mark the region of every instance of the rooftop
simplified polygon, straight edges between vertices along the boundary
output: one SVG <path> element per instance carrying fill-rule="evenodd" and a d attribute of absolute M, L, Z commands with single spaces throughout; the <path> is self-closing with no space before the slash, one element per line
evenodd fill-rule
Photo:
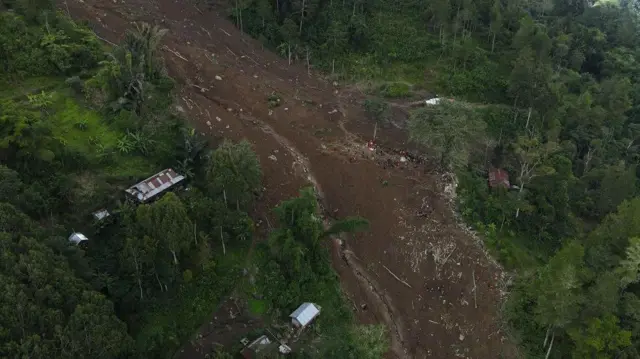
<path fill-rule="evenodd" d="M 126 193 L 135 198 L 141 203 L 145 203 L 179 183 L 185 180 L 185 177 L 177 173 L 173 169 L 169 168 L 164 170 L 163 170 L 148 178 L 125 190 Z"/>
<path fill-rule="evenodd" d="M 71 234 L 69 238 L 68 237 L 69 242 L 76 244 L 76 245 L 82 242 L 87 241 L 88 241 L 88 239 L 84 234 L 76 232 L 75 232 Z"/>
<path fill-rule="evenodd" d="M 308 303 L 304 303 L 293 312 L 289 317 L 295 320 L 303 327 L 307 325 L 316 317 L 317 317 L 320 312 L 321 308 L 315 304 L 307 302 Z"/>
<path fill-rule="evenodd" d="M 102 209 L 92 213 L 93 217 L 97 220 L 99 221 L 105 218 L 110 216 L 110 214 L 107 209 Z"/>
<path fill-rule="evenodd" d="M 246 359 L 252 359 L 260 357 L 274 357 L 268 354 L 278 347 L 277 343 L 272 342 L 267 335 L 262 335 L 248 345 L 241 351 L 241 355 Z"/>
<path fill-rule="evenodd" d="M 490 187 L 495 188 L 501 186 L 509 188 L 510 187 L 509 176 L 507 172 L 505 170 L 501 169 L 494 169 L 489 172 L 489 183 Z"/>

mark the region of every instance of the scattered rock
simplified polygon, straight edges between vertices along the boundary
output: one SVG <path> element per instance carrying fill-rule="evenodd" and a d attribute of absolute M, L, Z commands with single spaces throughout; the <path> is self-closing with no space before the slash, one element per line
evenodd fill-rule
<path fill-rule="evenodd" d="M 215 78 L 216 80 L 221 81 L 222 79 L 222 77 L 218 75 L 216 75 Z"/>
<path fill-rule="evenodd" d="M 185 111 L 183 107 L 178 105 L 177 107 L 176 105 L 176 110 L 182 113 L 186 112 Z"/>
<path fill-rule="evenodd" d="M 460 334 L 459 339 L 461 341 L 463 341 L 465 337 L 463 334 Z"/>
<path fill-rule="evenodd" d="M 277 161 L 277 157 L 275 155 L 271 155 L 267 157 L 269 158 L 269 159 L 273 161 Z"/>
<path fill-rule="evenodd" d="M 211 121 L 207 121 L 206 123 L 210 128 L 212 126 Z"/>
<path fill-rule="evenodd" d="M 219 122 L 223 121 L 221 119 L 221 118 L 216 116 L 216 120 Z"/>
<path fill-rule="evenodd" d="M 400 162 L 407 162 L 407 158 L 403 156 L 400 157 Z"/>
<path fill-rule="evenodd" d="M 288 108 L 284 108 L 285 111 L 288 111 Z"/>

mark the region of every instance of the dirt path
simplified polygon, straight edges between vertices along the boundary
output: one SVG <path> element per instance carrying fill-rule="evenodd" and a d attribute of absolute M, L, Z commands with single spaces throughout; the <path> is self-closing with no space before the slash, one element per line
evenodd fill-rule
<path fill-rule="evenodd" d="M 197 129 L 213 138 L 250 139 L 262 161 L 266 192 L 255 213 L 258 218 L 268 218 L 269 209 L 281 200 L 295 195 L 301 186 L 312 184 L 321 190 L 324 211 L 331 216 L 361 215 L 371 221 L 371 231 L 351 239 L 343 247 L 336 243 L 333 259 L 345 292 L 354 306 L 358 320 L 363 323 L 386 323 L 393 340 L 388 358 L 483 358 L 514 357 L 514 351 L 501 329 L 498 313 L 503 295 L 501 290 L 504 274 L 485 254 L 477 242 L 457 223 L 444 190 L 447 183 L 440 176 L 412 163 L 398 163 L 398 157 L 378 151 L 371 153 L 363 145 L 374 130 L 364 119 L 359 97 L 342 93 L 342 89 L 295 65 L 290 66 L 252 39 L 238 32 L 233 25 L 215 13 L 174 0 L 66 0 L 73 18 L 89 21 L 98 35 L 116 43 L 133 21 L 147 21 L 170 29 L 163 42 L 163 55 L 170 74 L 179 84 L 177 111 L 182 112 Z M 397 129 L 378 130 L 378 143 L 393 148 L 402 147 L 405 135 Z M 279 107 L 269 109 L 266 97 L 275 92 L 283 99 Z"/>

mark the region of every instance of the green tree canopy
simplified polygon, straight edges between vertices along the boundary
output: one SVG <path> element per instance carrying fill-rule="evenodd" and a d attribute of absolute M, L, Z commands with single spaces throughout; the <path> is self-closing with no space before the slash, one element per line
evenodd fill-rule
<path fill-rule="evenodd" d="M 411 140 L 426 147 L 429 151 L 433 151 L 435 157 L 439 159 L 441 165 L 450 168 L 459 168 L 466 165 L 472 146 L 480 141 L 484 135 L 485 123 L 478 117 L 473 109 L 462 104 L 444 102 L 415 111 L 411 116 L 409 123 L 409 132 Z"/>
<path fill-rule="evenodd" d="M 213 153 L 209 162 L 206 176 L 208 193 L 211 198 L 223 198 L 227 205 L 241 209 L 247 209 L 256 194 L 261 188 L 261 173 L 260 164 L 255 152 L 252 151 L 251 146 L 248 141 L 242 141 L 236 144 L 225 140 Z"/>

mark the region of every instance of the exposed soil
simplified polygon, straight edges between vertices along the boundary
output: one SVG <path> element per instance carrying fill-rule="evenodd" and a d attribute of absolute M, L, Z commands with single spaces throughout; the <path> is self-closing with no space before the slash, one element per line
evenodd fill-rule
<path fill-rule="evenodd" d="M 229 297 L 222 303 L 212 317 L 209 322 L 203 324 L 195 338 L 176 355 L 176 359 L 204 358 L 208 354 L 210 355 L 217 350 L 229 350 L 229 348 L 238 347 L 241 339 L 248 336 L 249 340 L 256 339 L 250 336 L 251 333 L 264 328 L 265 323 L 248 314 L 248 310 L 244 307 L 245 301 L 234 297 Z"/>
<path fill-rule="evenodd" d="M 397 127 L 377 129 L 378 150 L 371 152 L 364 146 L 373 134 L 373 125 L 365 120 L 360 95 L 329 82 L 300 64 L 288 65 L 287 61 L 263 49 L 261 44 L 240 32 L 218 13 L 184 1 L 164 0 L 67 0 L 59 5 L 76 19 L 87 20 L 104 40 L 116 43 L 133 21 L 146 21 L 170 29 L 163 41 L 162 52 L 170 74 L 179 84 L 177 111 L 182 112 L 198 130 L 215 138 L 249 139 L 261 158 L 266 190 L 256 213 L 260 219 L 267 218 L 268 210 L 282 200 L 295 195 L 302 186 L 312 184 L 321 189 L 324 212 L 332 216 L 360 215 L 370 220 L 372 230 L 348 240 L 344 246 L 334 245 L 334 266 L 340 275 L 343 286 L 360 323 L 385 323 L 393 340 L 388 358 L 483 358 L 516 357 L 516 351 L 501 327 L 499 311 L 504 295 L 505 274 L 486 254 L 480 243 L 453 215 L 451 199 L 455 186 L 429 164 L 401 161 L 394 149 L 406 149 L 406 135 Z M 283 100 L 280 106 L 270 109 L 266 98 L 275 91 Z M 191 347 L 186 347 L 191 359 L 204 357 Z"/>

